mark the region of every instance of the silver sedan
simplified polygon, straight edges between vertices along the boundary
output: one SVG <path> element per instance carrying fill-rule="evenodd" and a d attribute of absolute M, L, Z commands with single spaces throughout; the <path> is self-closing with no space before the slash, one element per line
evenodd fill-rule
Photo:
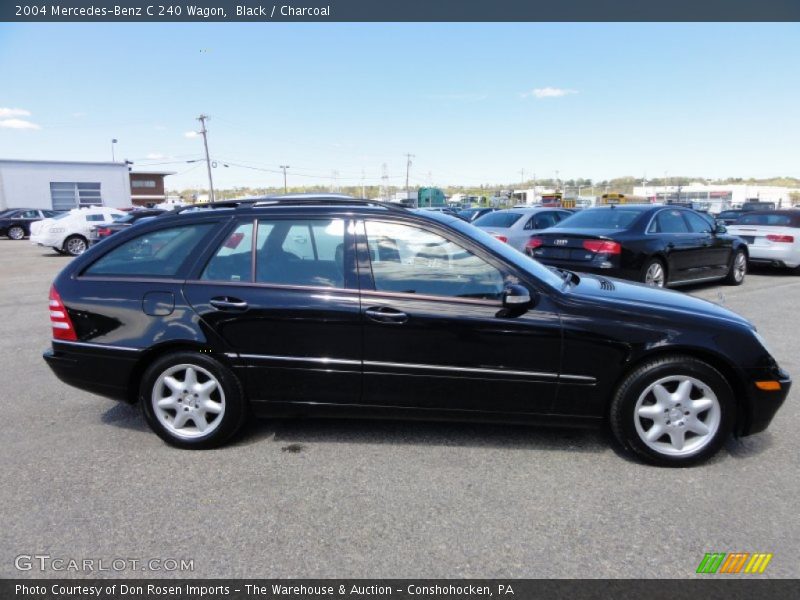
<path fill-rule="evenodd" d="M 531 236 L 558 223 L 574 213 L 564 209 L 540 207 L 532 208 L 517 208 L 492 212 L 477 219 L 473 224 L 490 234 L 520 251 L 524 251 L 525 246 Z"/>

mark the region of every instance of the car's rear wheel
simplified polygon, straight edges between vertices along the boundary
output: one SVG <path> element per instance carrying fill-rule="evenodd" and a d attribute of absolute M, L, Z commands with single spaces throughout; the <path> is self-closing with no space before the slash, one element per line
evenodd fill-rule
<path fill-rule="evenodd" d="M 667 280 L 667 276 L 665 264 L 659 259 L 655 258 L 647 261 L 642 271 L 642 280 L 645 284 L 657 287 L 665 287 Z"/>
<path fill-rule="evenodd" d="M 72 256 L 78 256 L 85 252 L 88 246 L 87 239 L 79 235 L 75 235 L 67 238 L 64 243 L 64 249 L 66 253 Z"/>
<path fill-rule="evenodd" d="M 747 270 L 747 256 L 744 250 L 738 249 L 734 255 L 730 269 L 725 279 L 725 283 L 736 286 L 741 285 L 744 281 Z"/>
<path fill-rule="evenodd" d="M 241 429 L 246 412 L 246 404 L 239 380 L 229 369 L 213 358 L 195 352 L 180 352 L 160 358 L 150 366 L 143 376 L 140 391 L 140 399 L 146 420 L 157 435 L 174 446 L 191 449 L 202 449 L 220 446 L 232 438 Z"/>
<path fill-rule="evenodd" d="M 680 467 L 693 465 L 705 461 L 719 450 L 733 428 L 734 402 L 732 390 L 723 376 L 707 363 L 690 357 L 676 355 L 650 361 L 628 375 L 617 390 L 610 408 L 610 424 L 615 437 L 625 447 L 652 464 Z"/>
<path fill-rule="evenodd" d="M 10 239 L 15 240 L 22 240 L 25 235 L 24 229 L 20 226 L 13 226 L 8 229 L 7 234 Z"/>

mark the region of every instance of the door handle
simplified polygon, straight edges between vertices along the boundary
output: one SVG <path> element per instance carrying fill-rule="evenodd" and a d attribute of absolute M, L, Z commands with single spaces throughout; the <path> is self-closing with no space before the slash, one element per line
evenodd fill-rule
<path fill-rule="evenodd" d="M 365 310 L 365 314 L 367 318 L 373 321 L 384 324 L 404 324 L 408 319 L 408 315 L 400 311 L 386 307 L 373 307 Z"/>
<path fill-rule="evenodd" d="M 237 311 L 246 310 L 248 307 L 248 303 L 235 298 L 225 297 L 214 297 L 208 303 L 213 307 L 220 310 Z"/>

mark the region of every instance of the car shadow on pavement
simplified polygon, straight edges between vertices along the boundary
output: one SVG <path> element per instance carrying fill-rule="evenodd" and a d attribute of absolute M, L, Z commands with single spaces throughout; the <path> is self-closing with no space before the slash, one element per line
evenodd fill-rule
<path fill-rule="evenodd" d="M 304 418 L 283 418 L 264 420 L 252 419 L 234 445 L 247 445 L 259 443 L 269 440 L 278 443 L 290 453 L 317 443 L 374 444 L 401 444 L 429 446 L 473 447 L 563 451 L 586 453 L 602 453 L 616 448 L 606 430 L 554 428 L 525 425 L 389 420 L 359 420 Z"/>
<path fill-rule="evenodd" d="M 749 458 L 760 454 L 772 446 L 774 440 L 772 432 L 766 431 L 756 435 L 739 438 L 732 437 L 728 439 L 724 447 L 725 452 L 731 457 L 736 459 Z"/>
<path fill-rule="evenodd" d="M 117 427 L 138 431 L 150 433 L 150 429 L 146 423 L 138 405 L 132 405 L 122 402 L 116 403 L 102 414 L 101 419 L 102 423 L 113 425 Z"/>

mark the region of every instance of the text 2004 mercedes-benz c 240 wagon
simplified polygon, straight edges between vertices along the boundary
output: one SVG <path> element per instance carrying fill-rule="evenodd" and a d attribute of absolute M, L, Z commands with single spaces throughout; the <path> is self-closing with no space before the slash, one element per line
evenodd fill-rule
<path fill-rule="evenodd" d="M 240 429 L 247 414 L 357 416 L 592 425 L 609 424 L 620 444 L 648 461 L 663 465 L 689 465 L 712 456 L 730 434 L 748 435 L 765 429 L 786 397 L 791 384 L 749 322 L 725 308 L 679 293 L 603 277 L 550 269 L 455 217 L 340 197 L 287 197 L 161 216 L 108 238 L 71 262 L 55 280 L 49 300 L 54 341 L 44 357 L 57 376 L 70 385 L 115 399 L 140 403 L 150 427 L 167 442 L 183 448 L 207 448 L 227 442 Z"/>

